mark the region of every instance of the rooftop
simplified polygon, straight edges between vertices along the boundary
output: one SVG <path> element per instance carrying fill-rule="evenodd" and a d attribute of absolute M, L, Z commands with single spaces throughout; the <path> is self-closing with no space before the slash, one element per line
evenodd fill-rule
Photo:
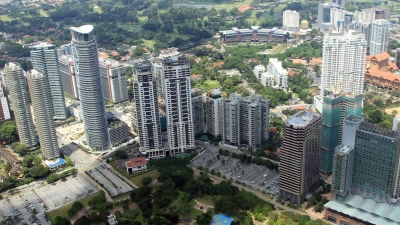
<path fill-rule="evenodd" d="M 126 167 L 135 167 L 142 166 L 147 164 L 147 161 L 145 157 L 139 157 L 141 158 L 136 158 L 130 159 L 130 160 L 126 162 Z"/>
<path fill-rule="evenodd" d="M 376 126 L 373 124 L 368 123 L 366 122 L 362 122 L 359 128 L 359 130 L 366 132 L 386 138 L 398 140 L 400 137 L 400 133 L 396 132 L 397 131 L 390 130 Z"/>
<path fill-rule="evenodd" d="M 349 197 L 342 203 L 334 201 L 330 201 L 323 206 L 325 207 L 350 216 L 372 224 L 383 225 L 398 225 L 400 222 L 400 207 L 390 205 L 386 203 L 378 203 L 370 199 L 366 199 L 359 195 L 353 195 Z"/>
<path fill-rule="evenodd" d="M 84 26 L 76 27 L 71 27 L 71 30 L 82 34 L 88 34 L 93 31 L 94 28 L 93 25 L 82 25 Z"/>
<path fill-rule="evenodd" d="M 309 124 L 314 118 L 319 117 L 316 113 L 309 111 L 302 111 L 295 114 L 286 120 L 285 122 L 287 125 L 300 126 L 305 126 Z"/>
<path fill-rule="evenodd" d="M 352 122 L 360 122 L 364 120 L 364 118 L 362 117 L 356 116 L 351 114 L 349 115 L 344 119 Z"/>
<path fill-rule="evenodd" d="M 145 68 L 152 67 L 152 63 L 149 61 L 143 61 L 139 62 L 136 62 L 134 63 L 134 67 L 137 69 L 141 68 Z"/>
<path fill-rule="evenodd" d="M 337 154 L 341 155 L 350 153 L 353 149 L 352 147 L 346 145 L 340 144 L 342 145 L 337 146 L 335 152 L 335 154 Z"/>

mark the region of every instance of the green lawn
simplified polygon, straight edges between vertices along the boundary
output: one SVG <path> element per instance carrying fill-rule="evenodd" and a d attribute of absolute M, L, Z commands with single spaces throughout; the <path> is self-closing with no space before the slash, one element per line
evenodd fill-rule
<path fill-rule="evenodd" d="M 48 12 L 42 9 L 39 9 L 39 13 L 40 15 L 45 17 L 49 17 L 49 16 Z"/>
<path fill-rule="evenodd" d="M 216 5 L 213 7 L 217 10 L 220 10 L 225 9 L 229 12 L 231 10 L 235 8 L 238 8 L 243 5 L 251 5 L 253 1 L 254 0 L 244 0 L 244 1 L 232 3 L 227 3 Z"/>
<path fill-rule="evenodd" d="M 12 18 L 7 15 L 0 15 L 0 20 L 4 22 L 8 22 L 12 20 Z"/>
<path fill-rule="evenodd" d="M 281 45 L 278 46 L 272 50 L 272 54 L 277 54 L 282 52 L 287 48 L 285 46 Z"/>
<path fill-rule="evenodd" d="M 100 14 L 103 12 L 102 10 L 98 5 L 94 4 L 93 6 L 94 8 L 94 12 L 96 12 Z"/>
<path fill-rule="evenodd" d="M 154 181 L 158 177 L 160 173 L 156 170 L 152 170 L 150 171 L 144 172 L 130 178 L 128 179 L 132 182 L 139 187 L 143 186 L 142 185 L 142 182 L 141 182 L 144 177 L 150 176 L 153 180 Z"/>
<path fill-rule="evenodd" d="M 202 90 L 207 90 L 214 89 L 220 87 L 220 85 L 219 81 L 215 80 L 206 80 L 201 86 Z"/>
<path fill-rule="evenodd" d="M 194 208 L 194 207 L 196 204 L 197 203 L 193 200 L 192 199 L 189 203 L 191 209 L 188 213 L 183 215 L 179 215 L 180 219 L 182 219 L 186 217 L 189 217 L 193 219 L 197 217 L 199 215 L 203 213 L 203 212 L 199 210 Z M 181 202 L 180 200 L 183 194 L 183 192 L 182 191 L 178 191 L 179 193 L 179 197 L 175 198 L 171 203 L 170 206 L 178 206 Z"/>
<path fill-rule="evenodd" d="M 6 164 L 4 162 L 0 162 L 0 176 L 4 176 L 5 172 L 5 168 Z"/>
<path fill-rule="evenodd" d="M 209 205 L 214 206 L 214 201 L 211 196 L 205 195 L 207 196 L 203 196 L 202 198 L 198 198 L 194 199 L 201 203 Z"/>
<path fill-rule="evenodd" d="M 144 45 L 147 49 L 152 48 L 153 48 L 153 47 L 155 43 L 155 41 L 153 40 L 148 40 L 142 39 L 144 43 Z"/>
<path fill-rule="evenodd" d="M 58 216 L 64 217 L 68 218 L 68 214 L 67 213 L 68 211 L 72 206 L 74 202 L 70 202 L 70 203 L 52 211 L 48 212 L 50 219 L 53 219 Z M 88 196 L 79 200 L 84 206 L 84 207 L 88 206 L 88 202 L 93 199 L 93 198 L 98 196 L 100 193 L 101 192 L 96 192 L 95 194 Z"/>

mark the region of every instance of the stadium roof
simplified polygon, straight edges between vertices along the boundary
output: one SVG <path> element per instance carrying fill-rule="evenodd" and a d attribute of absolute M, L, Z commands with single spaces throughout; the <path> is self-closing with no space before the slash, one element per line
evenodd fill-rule
<path fill-rule="evenodd" d="M 348 198 L 342 203 L 334 201 L 330 201 L 323 206 L 325 207 L 350 216 L 369 223 L 380 225 L 396 225 L 400 224 L 400 207 L 387 204 L 388 203 L 378 203 L 371 199 L 365 199 L 359 195 L 353 195 Z"/>

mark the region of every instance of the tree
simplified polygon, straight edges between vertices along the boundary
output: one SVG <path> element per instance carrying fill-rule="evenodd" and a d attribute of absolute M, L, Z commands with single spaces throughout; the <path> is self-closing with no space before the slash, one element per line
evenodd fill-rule
<path fill-rule="evenodd" d="M 314 211 L 317 212 L 321 212 L 325 209 L 323 209 L 323 204 L 324 203 L 321 202 L 317 203 L 314 207 Z"/>
<path fill-rule="evenodd" d="M 375 110 L 368 115 L 369 121 L 369 122 L 374 123 L 380 123 L 382 120 L 383 115 L 381 111 L 378 109 Z"/>
<path fill-rule="evenodd" d="M 42 177 L 48 173 L 49 172 L 49 168 L 44 166 L 41 164 L 39 165 L 37 165 L 29 170 L 29 173 L 32 177 L 37 178 Z"/>
<path fill-rule="evenodd" d="M 395 116 L 399 113 L 398 112 L 397 110 L 393 110 L 391 113 L 391 115 Z"/>
<path fill-rule="evenodd" d="M 46 181 L 48 182 L 48 184 L 55 182 L 58 178 L 58 175 L 54 173 L 52 173 L 47 177 Z"/>
<path fill-rule="evenodd" d="M 128 157 L 128 153 L 127 155 L 126 151 L 121 150 L 117 150 L 116 152 L 115 150 L 114 156 L 115 158 L 120 159 L 127 159 Z"/>
<path fill-rule="evenodd" d="M 14 121 L 8 121 L 10 122 L 5 122 L 1 125 L 0 130 L 0 138 L 4 141 L 8 143 L 9 143 L 18 139 L 18 134 L 16 125 Z"/>
<path fill-rule="evenodd" d="M 208 213 L 204 213 L 199 215 L 196 217 L 197 224 L 200 225 L 209 225 L 211 223 L 212 219 L 212 218 Z"/>
<path fill-rule="evenodd" d="M 56 217 L 55 218 L 52 224 L 57 225 L 69 225 L 71 224 L 69 220 L 68 219 L 63 217 L 58 216 Z"/>
<path fill-rule="evenodd" d="M 143 180 L 141 181 L 144 186 L 147 186 L 151 184 L 152 182 L 152 178 L 149 176 L 147 176 L 141 179 Z"/>
<path fill-rule="evenodd" d="M 127 66 L 126 69 L 126 75 L 129 79 L 132 75 L 133 73 L 133 68 L 131 66 Z"/>
<path fill-rule="evenodd" d="M 21 154 L 25 154 L 29 152 L 29 148 L 24 144 L 19 144 L 15 147 L 14 151 L 17 153 Z"/>
<path fill-rule="evenodd" d="M 274 7 L 271 7 L 270 11 L 269 12 L 270 16 L 274 16 Z"/>

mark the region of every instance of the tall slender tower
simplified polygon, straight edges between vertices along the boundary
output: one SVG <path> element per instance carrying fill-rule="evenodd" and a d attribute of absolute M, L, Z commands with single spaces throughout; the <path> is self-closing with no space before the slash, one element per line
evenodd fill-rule
<path fill-rule="evenodd" d="M 162 144 L 160 121 L 157 98 L 157 90 L 156 81 L 154 78 L 152 71 L 152 66 L 151 62 L 135 63 L 135 81 L 133 82 L 135 111 L 134 116 L 136 116 L 136 120 L 140 146 L 140 151 L 150 158 L 161 158 L 165 157 L 165 152 L 162 148 Z"/>
<path fill-rule="evenodd" d="M 285 119 L 283 128 L 284 134 L 281 155 L 279 193 L 280 197 L 291 201 L 300 205 L 308 194 L 316 190 L 319 186 L 319 181 L 320 177 L 319 172 L 319 162 L 321 147 L 321 133 L 322 119 L 318 114 L 308 111 L 302 111 L 295 114 L 286 120 Z"/>
<path fill-rule="evenodd" d="M 389 21 L 384 19 L 378 19 L 371 23 L 370 45 L 370 55 L 376 55 L 380 53 L 385 52 L 387 51 L 389 35 Z"/>
<path fill-rule="evenodd" d="M 41 72 L 35 69 L 29 71 L 27 75 L 28 83 L 33 107 L 35 122 L 38 132 L 40 142 L 40 146 L 44 159 L 53 159 L 58 158 L 60 154 L 58 144 L 56 133 L 54 120 L 48 119 L 54 117 L 54 115 L 51 92 L 49 83 L 46 76 Z"/>
<path fill-rule="evenodd" d="M 71 42 L 74 59 L 75 70 L 78 81 L 78 85 L 80 101 L 82 107 L 84 127 L 85 128 L 86 142 L 92 149 L 99 150 L 103 150 L 108 149 L 110 145 L 108 128 L 107 124 L 105 107 L 104 103 L 102 85 L 99 67 L 97 44 L 93 32 L 93 25 L 83 25 L 85 26 L 71 28 L 72 38 Z"/>
<path fill-rule="evenodd" d="M 33 68 L 41 71 L 47 77 L 51 92 L 52 101 L 54 112 L 54 119 L 60 119 L 62 120 L 67 118 L 64 95 L 60 77 L 59 70 L 57 52 L 55 46 L 48 44 L 43 43 L 38 45 L 33 46 L 31 52 L 30 51 L 33 67 Z"/>
<path fill-rule="evenodd" d="M 190 89 L 191 91 L 191 82 L 190 63 L 188 58 L 179 56 L 173 56 L 170 58 L 162 60 L 162 71 L 164 78 L 164 95 L 166 107 L 167 125 L 169 152 L 171 156 L 178 154 L 192 151 L 194 148 L 194 131 L 193 116 Z"/>
<path fill-rule="evenodd" d="M 13 109 L 19 137 L 21 144 L 24 144 L 31 148 L 32 148 L 36 145 L 36 141 L 35 130 L 33 124 L 27 87 L 26 80 L 22 68 L 18 63 L 14 63 L 10 62 L 5 65 L 5 68 L 7 87 L 9 91 L 12 108 Z"/>
<path fill-rule="evenodd" d="M 366 47 L 365 34 L 361 32 L 356 32 L 351 30 L 347 32 L 330 32 L 324 36 L 323 47 L 323 62 L 321 79 L 322 81 L 321 85 L 322 93 L 326 90 L 333 89 L 356 95 L 363 94 L 366 53 Z"/>

